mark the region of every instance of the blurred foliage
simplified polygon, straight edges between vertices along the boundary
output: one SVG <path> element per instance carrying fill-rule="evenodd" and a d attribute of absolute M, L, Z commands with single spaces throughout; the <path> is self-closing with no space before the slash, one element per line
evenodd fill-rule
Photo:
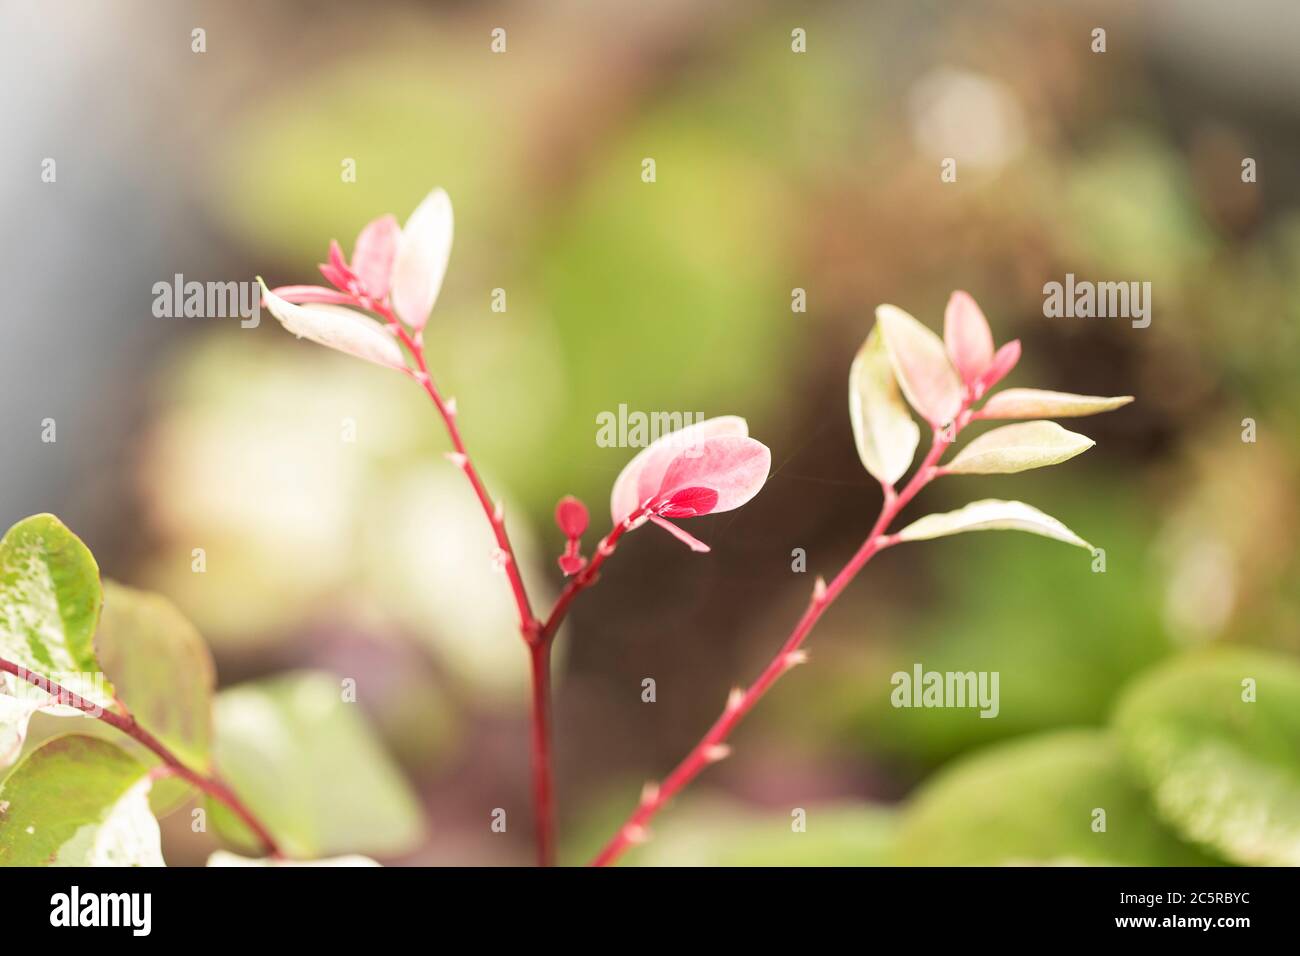
<path fill-rule="evenodd" d="M 1292 659 L 1242 648 L 1215 648 L 1174 660 L 1139 680 L 1123 696 L 1115 720 L 1126 753 L 1149 790 L 1163 818 L 1190 839 L 1239 864 L 1300 865 L 1300 668 Z"/>
<path fill-rule="evenodd" d="M 890 810 L 864 805 L 815 805 L 785 813 L 756 811 L 722 800 L 703 799 L 674 810 L 655 830 L 653 840 L 628 852 L 627 864 L 645 866 L 859 866 L 882 865 L 887 859 L 895 816 Z"/>
<path fill-rule="evenodd" d="M 1182 843 L 1157 820 L 1140 788 L 1129 777 L 1118 750 L 1106 733 L 1075 729 L 1014 741 L 966 758 L 927 782 L 910 801 L 900 820 L 895 862 L 910 865 L 1085 865 L 1196 866 L 1213 862 Z M 1094 829 L 1098 809 L 1104 812 L 1104 831 Z"/>
<path fill-rule="evenodd" d="M 1196 49 L 1161 64 L 1169 38 L 1109 7 L 1115 45 L 1099 59 L 1080 42 L 1092 20 L 1027 4 L 921 5 L 821 3 L 799 8 L 811 53 L 791 55 L 787 11 L 706 5 L 567 17 L 562 9 L 519 16 L 508 56 L 492 57 L 481 17 L 401 6 L 356 20 L 325 14 L 310 42 L 276 47 L 276 67 L 224 110 L 194 197 L 244 264 L 275 283 L 309 281 L 332 236 L 348 248 L 363 223 L 387 210 L 403 219 L 433 184 L 451 191 L 459 225 L 446 285 L 428 330 L 438 383 L 458 400 L 465 434 L 506 514 L 538 604 L 557 587 L 550 507 L 566 491 L 586 498 L 598 527 L 611 479 L 632 452 L 595 447 L 595 414 L 619 408 L 743 414 L 774 451 L 777 478 L 754 505 L 750 555 L 723 579 L 721 552 L 681 570 L 683 557 L 639 540 L 619 557 L 653 615 L 673 601 L 688 575 L 755 607 L 704 615 L 709 649 L 684 668 L 675 697 L 715 695 L 760 661 L 807 593 L 806 575 L 786 575 L 791 547 L 807 548 L 814 574 L 851 548 L 877 504 L 849 446 L 843 380 L 876 303 L 893 300 L 936 328 L 949 289 L 968 287 L 986 308 L 999 340 L 1023 337 L 1027 354 L 1012 384 L 1138 396 L 1100 430 L 1098 448 L 1050 476 L 942 481 L 908 515 L 950 509 L 981 496 L 1017 497 L 1043 508 L 1107 551 L 1104 575 L 1084 555 L 1011 534 L 971 536 L 883 554 L 818 628 L 810 666 L 756 712 L 742 746 L 762 751 L 769 737 L 855 771 L 834 809 L 811 806 L 807 834 L 791 834 L 788 816 L 727 799 L 666 814 L 643 861 L 876 861 L 886 813 L 863 801 L 896 798 L 937 770 L 904 814 L 902 854 L 933 862 L 952 833 L 970 862 L 1034 859 L 1135 862 L 1192 858 L 1165 832 L 1102 733 L 1062 729 L 1102 725 L 1116 704 L 1162 731 L 1138 749 L 1160 813 L 1167 801 L 1195 815 L 1169 824 L 1234 860 L 1247 859 L 1230 816 L 1208 810 L 1181 770 L 1204 755 L 1184 744 L 1183 717 L 1124 692 L 1132 679 L 1189 646 L 1232 642 L 1300 653 L 1300 559 L 1295 548 L 1300 448 L 1300 213 L 1284 181 L 1294 116 L 1258 100 L 1202 98 L 1185 80 L 1204 70 Z M 145 533 L 134 578 L 174 598 L 237 673 L 280 668 L 289 656 L 404 677 L 372 705 L 392 747 L 444 789 L 473 792 L 446 827 L 474 847 L 483 795 L 521 786 L 523 750 L 493 749 L 496 713 L 521 714 L 526 671 L 487 531 L 454 471 L 439 458 L 446 440 L 409 382 L 293 342 L 269 321 L 253 333 L 223 327 L 171 362 L 159 378 L 156 415 L 137 451 Z M 664 668 L 656 640 L 610 581 L 577 611 L 572 671 L 556 665 L 569 814 L 594 816 L 588 785 L 608 778 L 607 754 L 657 773 L 690 711 L 650 724 L 590 678 L 597 663 Z M 1001 713 L 889 707 L 889 675 L 918 661 L 928 669 L 1000 671 Z M 1076 278 L 1153 282 L 1154 324 L 1042 318 L 1042 284 Z M 1113 801 L 1113 831 L 1098 839 L 1072 815 L 1095 792 Z M 1262 762 L 1254 738 L 1215 755 L 1247 772 Z M 437 776 L 445 741 L 484 761 Z M 1212 691 L 1210 676 L 1145 680 Z M 1021 828 L 999 848 L 980 821 Z M 1241 182 L 1241 157 L 1261 158 L 1259 183 Z M 960 155 L 958 182 L 940 182 L 939 161 Z M 792 288 L 808 290 L 808 313 L 789 312 Z M 639 758 L 623 738 L 635 731 L 653 739 Z M 964 807 L 952 780 L 971 784 L 981 799 Z M 657 182 L 640 181 L 642 158 L 656 158 Z M 509 295 L 505 314 L 489 310 L 493 288 Z M 343 160 L 356 160 L 357 182 L 340 179 Z M 830 819 L 846 844 L 821 843 Z M 1290 807 L 1279 783 L 1268 805 Z"/>
<path fill-rule="evenodd" d="M 297 672 L 223 691 L 216 700 L 217 759 L 225 779 L 277 838 L 290 857 L 314 858 L 352 852 L 390 856 L 414 848 L 424 829 L 418 803 L 350 701 L 344 700 L 346 682 L 321 673 Z M 209 811 L 219 830 L 237 843 L 256 850 L 258 842 L 224 805 L 208 800 Z"/>

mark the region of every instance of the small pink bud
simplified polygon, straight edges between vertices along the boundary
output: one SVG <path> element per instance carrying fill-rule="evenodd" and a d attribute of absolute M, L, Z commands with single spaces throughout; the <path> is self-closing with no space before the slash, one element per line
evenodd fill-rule
<path fill-rule="evenodd" d="M 813 595 L 813 599 L 819 603 L 825 600 L 827 592 L 827 586 L 823 577 L 818 576 L 815 581 Z"/>
<path fill-rule="evenodd" d="M 785 670 L 789 670 L 796 666 L 806 663 L 809 658 L 808 652 L 804 650 L 801 649 L 788 652 L 783 659 L 783 666 Z"/>
<path fill-rule="evenodd" d="M 623 833 L 627 842 L 635 845 L 642 844 L 648 841 L 649 837 L 649 832 L 645 827 L 635 824 L 630 824 L 624 827 Z"/>
<path fill-rule="evenodd" d="M 654 804 L 657 800 L 660 792 L 660 788 L 658 783 L 654 781 L 648 781 L 643 786 L 641 793 L 640 803 L 643 805 L 649 805 Z"/>
<path fill-rule="evenodd" d="M 571 540 L 581 538 L 588 526 L 589 520 L 589 514 L 585 505 L 574 496 L 566 496 L 557 503 L 555 514 L 555 519 L 558 526 L 567 539 Z"/>
<path fill-rule="evenodd" d="M 566 553 L 557 558 L 558 563 L 565 576 L 570 576 L 579 572 L 586 566 L 587 562 L 585 558 L 577 554 Z"/>
<path fill-rule="evenodd" d="M 727 699 L 726 710 L 732 712 L 739 709 L 743 703 L 745 695 L 741 688 L 737 687 L 731 690 Z"/>
<path fill-rule="evenodd" d="M 459 452 L 448 452 L 445 457 L 459 468 L 464 469 L 467 464 L 468 460 L 467 456 Z"/>

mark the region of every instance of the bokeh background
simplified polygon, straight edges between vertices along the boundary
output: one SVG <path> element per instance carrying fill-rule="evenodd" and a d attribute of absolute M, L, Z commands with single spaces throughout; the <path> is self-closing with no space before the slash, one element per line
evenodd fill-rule
<path fill-rule="evenodd" d="M 949 291 L 964 287 L 982 303 L 999 341 L 1021 337 L 1026 355 L 1009 384 L 1138 397 L 1131 407 L 1077 424 L 1098 446 L 1064 467 L 1015 476 L 940 481 L 908 515 L 993 496 L 1027 499 L 1107 550 L 1104 575 L 1080 552 L 1024 535 L 974 535 L 886 552 L 817 627 L 809 665 L 782 682 L 734 738 L 735 752 L 666 813 L 640 862 L 931 862 L 942 849 L 905 820 L 909 805 L 953 765 L 1009 743 L 1045 765 L 1069 748 L 1095 751 L 1118 695 L 1140 672 L 1208 644 L 1243 644 L 1300 654 L 1300 576 L 1295 547 L 1300 394 L 1300 15 L 1291 0 L 1118 3 L 277 3 L 10 0 L 0 13 L 4 318 L 0 326 L 0 517 L 53 510 L 87 540 L 108 576 L 169 595 L 211 643 L 222 687 L 305 667 L 356 679 L 360 705 L 418 799 L 426 836 L 386 863 L 522 864 L 530 858 L 525 660 L 486 528 L 423 395 L 398 376 L 295 341 L 272 321 L 154 318 L 152 284 L 172 278 L 310 283 L 331 236 L 349 246 L 363 223 L 387 210 L 403 219 L 434 184 L 454 199 L 458 237 L 429 335 L 433 367 L 493 491 L 504 499 L 529 584 L 541 601 L 560 587 L 551 509 L 564 492 L 584 498 L 603 534 L 610 483 L 634 450 L 596 446 L 596 415 L 618 409 L 744 415 L 775 456 L 772 480 L 744 510 L 691 523 L 714 551 L 703 557 L 650 530 L 632 535 L 562 633 L 556 666 L 556 739 L 564 857 L 578 862 L 705 730 L 734 684 L 750 681 L 787 634 L 819 573 L 830 577 L 857 547 L 880 502 L 854 451 L 845 398 L 848 366 L 879 302 L 896 302 L 937 329 Z M 1001 714 L 891 708 L 889 675 L 920 661 L 927 669 L 1000 671 Z M 1043 317 L 1043 283 L 1085 279 L 1153 283 L 1153 324 Z M 201 862 L 214 845 L 178 815 L 163 827 L 169 862 Z M 1022 802 L 1057 798 L 994 782 L 980 805 L 1018 818 Z M 1134 861 L 1173 862 L 1154 837 Z M 794 807 L 808 810 L 808 834 L 790 834 Z M 958 159 L 958 182 L 940 182 L 943 158 Z M 506 28 L 507 53 L 490 52 L 492 28 Z M 496 807 L 509 813 L 505 835 L 488 828 Z M 642 158 L 656 159 L 657 182 L 641 182 Z M 43 158 L 57 160 L 57 182 L 40 181 Z M 792 29 L 807 31 L 807 53 L 791 52 Z M 1093 28 L 1107 29 L 1106 53 L 1090 50 Z M 791 312 L 793 288 L 807 290 L 807 312 Z M 1257 161 L 1258 182 L 1242 183 L 1243 158 Z M 191 52 L 192 29 L 206 30 L 206 53 Z M 807 551 L 807 573 L 791 571 L 794 548 Z M 494 288 L 506 289 L 507 312 L 490 310 Z M 191 572 L 194 547 L 207 552 L 206 573 Z"/>

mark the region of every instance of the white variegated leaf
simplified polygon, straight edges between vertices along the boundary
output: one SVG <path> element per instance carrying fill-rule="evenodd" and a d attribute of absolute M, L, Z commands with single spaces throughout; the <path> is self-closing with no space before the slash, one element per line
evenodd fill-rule
<path fill-rule="evenodd" d="M 416 330 L 424 328 L 441 289 L 452 246 L 453 234 L 453 214 L 451 202 L 446 192 L 440 188 L 432 191 L 410 216 L 399 237 L 390 290 L 393 306 L 400 318 Z"/>
<path fill-rule="evenodd" d="M 401 369 L 405 367 L 405 362 L 398 340 L 377 321 L 346 307 L 327 304 L 298 305 L 287 301 L 269 290 L 263 282 L 262 287 L 265 301 L 272 314 L 287 330 L 300 337 L 309 339 L 325 346 L 386 367 Z"/>
<path fill-rule="evenodd" d="M 849 381 L 849 410 L 856 446 L 862 462 L 869 473 L 879 481 L 892 485 L 906 473 L 912 462 L 919 440 L 920 430 L 902 399 L 879 327 L 875 326 L 852 362 Z"/>
<path fill-rule="evenodd" d="M 976 438 L 958 453 L 941 471 L 948 474 L 1007 474 L 1060 463 L 1073 457 L 1093 446 L 1095 442 L 1085 436 L 1071 432 L 1051 421 L 1033 421 L 999 427 Z"/>
<path fill-rule="evenodd" d="M 29 753 L 0 784 L 0 866 L 164 866 L 159 826 L 149 807 L 151 782 L 148 769 L 115 744 L 98 738 L 73 734 L 51 738 Z"/>
<path fill-rule="evenodd" d="M 1003 419 L 1080 417 L 1114 410 L 1133 401 L 1133 396 L 1118 396 L 1110 397 L 1083 395 L 1028 388 L 1012 388 L 994 394 L 979 412 L 982 418 Z"/>
<path fill-rule="evenodd" d="M 1023 502 L 986 499 L 971 503 L 955 511 L 928 515 L 913 522 L 896 534 L 899 541 L 924 540 L 971 531 L 986 530 L 1019 530 L 1040 535 L 1090 550 L 1092 546 L 1056 519 Z"/>

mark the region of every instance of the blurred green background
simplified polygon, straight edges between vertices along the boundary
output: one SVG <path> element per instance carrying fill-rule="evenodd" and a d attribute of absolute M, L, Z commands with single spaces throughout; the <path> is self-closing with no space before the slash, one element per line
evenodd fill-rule
<path fill-rule="evenodd" d="M 331 236 L 348 248 L 363 223 L 387 210 L 403 219 L 432 186 L 444 185 L 456 205 L 456 246 L 428 335 L 435 377 L 458 400 L 465 437 L 506 511 L 537 601 L 559 590 L 553 504 L 565 492 L 584 498 L 603 534 L 611 481 L 635 450 L 597 447 L 596 415 L 630 409 L 742 415 L 774 453 L 773 479 L 744 510 L 690 523 L 714 552 L 696 556 L 657 532 L 634 534 L 570 618 L 555 663 L 558 782 L 565 856 L 578 862 L 706 729 L 734 684 L 750 681 L 791 628 L 818 574 L 833 575 L 869 529 L 880 495 L 855 455 L 845 401 L 848 366 L 879 302 L 895 302 L 937 329 L 951 289 L 968 289 L 984 307 L 999 341 L 1021 337 L 1026 355 L 1008 384 L 1138 397 L 1132 407 L 1076 424 L 1098 447 L 1050 473 L 941 481 L 907 511 L 912 516 L 989 496 L 1029 500 L 1107 551 L 1104 575 L 1080 552 L 1024 535 L 978 535 L 889 551 L 874 562 L 815 631 L 810 664 L 784 681 L 734 738 L 735 753 L 663 816 L 657 840 L 631 857 L 646 863 L 905 863 L 1092 859 L 1052 827 L 960 853 L 962 812 L 978 815 L 969 832 L 1060 813 L 1075 774 L 1135 809 L 1119 862 L 1188 862 L 1196 852 L 1163 832 L 1105 728 L 1120 695 L 1141 672 L 1212 645 L 1251 645 L 1293 660 L 1300 649 L 1296 484 L 1300 452 L 1300 192 L 1295 7 L 1279 0 L 1242 17 L 1210 0 L 1176 3 L 664 3 L 76 4 L 77 22 L 61 22 L 55 2 L 8 11 L 7 67 L 30 81 L 5 95 L 25 185 L 9 184 L 6 274 L 22 291 L 4 320 L 6 523 L 40 509 L 60 513 L 114 578 L 171 596 L 214 648 L 221 686 L 304 666 L 357 679 L 360 703 L 419 796 L 429 831 L 423 845 L 387 863 L 521 863 L 530 860 L 525 660 L 487 530 L 424 397 L 401 378 L 294 340 L 273 323 L 152 318 L 152 282 L 266 277 L 272 285 L 312 281 Z M 891 672 L 925 669 L 1000 671 L 1001 714 L 891 708 Z M 1153 324 L 1043 317 L 1042 285 L 1065 278 L 1153 283 Z M 200 862 L 212 846 L 179 815 L 163 825 L 169 862 Z M 43 155 L 60 157 L 58 191 L 32 180 Z M 43 416 L 59 419 L 59 444 L 32 449 Z M 496 807 L 510 814 L 506 835 L 488 829 Z M 492 28 L 506 28 L 507 52 L 490 52 Z M 957 158 L 957 182 L 940 182 L 943 158 Z M 807 833 L 791 834 L 793 809 L 807 810 Z M 806 549 L 808 573 L 791 571 L 792 549 Z M 1107 52 L 1091 52 L 1093 28 L 1107 29 Z M 191 52 L 192 28 L 206 29 L 207 52 Z M 1257 160 L 1258 182 L 1242 182 L 1243 158 Z M 806 289 L 807 312 L 791 312 L 792 289 Z M 207 573 L 191 572 L 193 548 L 206 550 Z M 791 52 L 793 29 L 806 30 L 807 53 Z M 657 702 L 641 702 L 645 677 L 656 679 Z M 644 157 L 656 160 L 657 182 L 641 181 Z"/>

